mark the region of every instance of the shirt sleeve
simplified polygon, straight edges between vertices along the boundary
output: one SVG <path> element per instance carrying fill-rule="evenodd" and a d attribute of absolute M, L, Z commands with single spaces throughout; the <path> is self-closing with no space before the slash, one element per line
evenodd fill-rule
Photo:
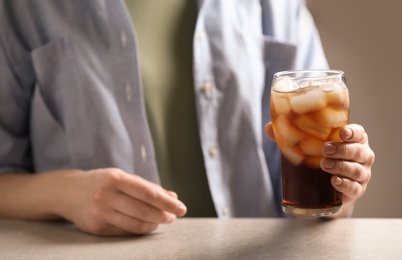
<path fill-rule="evenodd" d="M 22 80 L 19 75 L 24 75 L 24 69 L 29 62 L 29 56 L 24 58 L 22 55 L 19 63 L 12 64 L 10 57 L 16 53 L 16 49 L 10 49 L 11 46 L 15 46 L 11 37 L 12 27 L 7 25 L 7 22 L 3 16 L 0 21 L 0 173 L 11 172 L 32 172 L 32 163 L 30 151 L 29 124 L 30 91 L 23 87 Z"/>

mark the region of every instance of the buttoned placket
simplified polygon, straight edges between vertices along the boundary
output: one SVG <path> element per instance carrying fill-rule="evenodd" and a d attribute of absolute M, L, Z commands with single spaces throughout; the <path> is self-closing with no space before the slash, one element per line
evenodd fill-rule
<path fill-rule="evenodd" d="M 124 89 L 126 100 L 128 102 L 132 102 L 134 97 L 134 89 L 132 83 L 128 82 L 126 82 L 123 87 Z M 138 148 L 138 153 L 140 156 L 142 163 L 146 163 L 147 161 L 147 152 L 146 145 L 142 143 Z M 123 49 L 127 48 L 128 46 L 128 34 L 125 30 L 121 30 L 120 33 L 120 44 Z"/>
<path fill-rule="evenodd" d="M 126 47 L 127 45 L 127 35 L 125 31 L 123 29 L 120 33 L 120 40 L 122 47 Z"/>
<path fill-rule="evenodd" d="M 217 109 L 213 105 L 214 99 L 214 95 L 216 92 L 216 87 L 208 67 L 209 61 L 204 59 L 209 57 L 205 55 L 205 49 L 208 45 L 208 37 L 205 30 L 200 29 L 195 32 L 195 48 L 200 51 L 204 49 L 203 54 L 196 59 L 196 68 L 199 69 L 196 76 L 201 77 L 197 79 L 198 85 L 199 96 L 203 112 L 202 118 L 208 122 L 213 122 L 216 120 L 214 119 L 216 111 L 213 109 Z M 207 136 L 203 141 L 203 145 L 206 149 L 206 156 L 210 157 L 206 161 L 207 164 L 211 165 L 209 172 L 210 176 L 215 184 L 210 187 L 213 197 L 215 206 L 218 216 L 226 218 L 231 216 L 230 209 L 228 205 L 227 199 L 221 192 L 221 185 L 224 185 L 219 175 L 220 163 L 220 151 L 215 135 L 210 129 L 211 125 L 208 123 L 208 128 L 203 127 L 201 131 Z M 217 182 L 214 182 L 215 178 L 217 178 Z M 203 122 L 204 125 L 207 122 Z"/>
<path fill-rule="evenodd" d="M 131 84 L 127 82 L 125 85 L 125 89 L 126 99 L 129 103 L 132 99 L 132 91 Z"/>

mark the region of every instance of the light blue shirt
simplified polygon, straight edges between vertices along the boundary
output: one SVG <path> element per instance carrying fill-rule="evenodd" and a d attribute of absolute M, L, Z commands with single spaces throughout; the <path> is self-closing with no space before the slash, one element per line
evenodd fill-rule
<path fill-rule="evenodd" d="M 117 167 L 155 182 L 159 181 L 144 105 L 141 81 L 139 73 L 135 35 L 124 1 L 91 0 L 81 1 L 12 0 L 0 2 L 0 172 L 37 172 L 73 168 L 88 169 L 106 167 Z M 316 29 L 303 0 L 200 0 L 198 17 L 194 38 L 194 84 L 201 142 L 211 194 L 219 217 L 270 217 L 280 215 L 280 163 L 278 149 L 264 134 L 263 127 L 270 120 L 269 98 L 272 75 L 279 70 L 309 68 L 326 68 L 327 64 Z"/>

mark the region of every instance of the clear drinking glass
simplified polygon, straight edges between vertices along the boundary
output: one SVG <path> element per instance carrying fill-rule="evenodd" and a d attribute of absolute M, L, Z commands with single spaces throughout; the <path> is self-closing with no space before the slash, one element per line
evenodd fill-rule
<path fill-rule="evenodd" d="M 302 71 L 287 71 L 279 72 L 274 75 L 271 91 L 271 98 L 270 103 L 273 128 L 276 140 L 281 152 L 282 162 L 283 211 L 288 214 L 300 216 L 325 216 L 337 213 L 342 210 L 342 203 L 341 194 L 334 189 L 330 182 L 332 175 L 320 169 L 320 161 L 322 157 L 321 151 L 323 143 L 327 141 L 342 142 L 339 136 L 339 129 L 349 122 L 349 94 L 346 84 L 344 72 L 335 70 L 304 70 Z"/>

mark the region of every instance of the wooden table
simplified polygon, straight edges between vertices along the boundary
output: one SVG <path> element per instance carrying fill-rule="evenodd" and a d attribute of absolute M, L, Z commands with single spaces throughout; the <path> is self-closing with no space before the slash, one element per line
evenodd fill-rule
<path fill-rule="evenodd" d="M 50 223 L 7 220 L 0 220 L 0 259 L 133 259 L 287 259 L 329 259 L 333 260 L 360 259 L 364 260 L 369 259 L 381 260 L 386 259 L 402 259 L 402 219 L 347 219 L 331 220 L 309 219 L 232 219 L 228 220 L 187 218 L 183 218 L 170 225 L 162 225 L 154 232 L 148 235 L 125 237 L 99 237 L 83 233 L 70 224 L 62 222 Z"/>

